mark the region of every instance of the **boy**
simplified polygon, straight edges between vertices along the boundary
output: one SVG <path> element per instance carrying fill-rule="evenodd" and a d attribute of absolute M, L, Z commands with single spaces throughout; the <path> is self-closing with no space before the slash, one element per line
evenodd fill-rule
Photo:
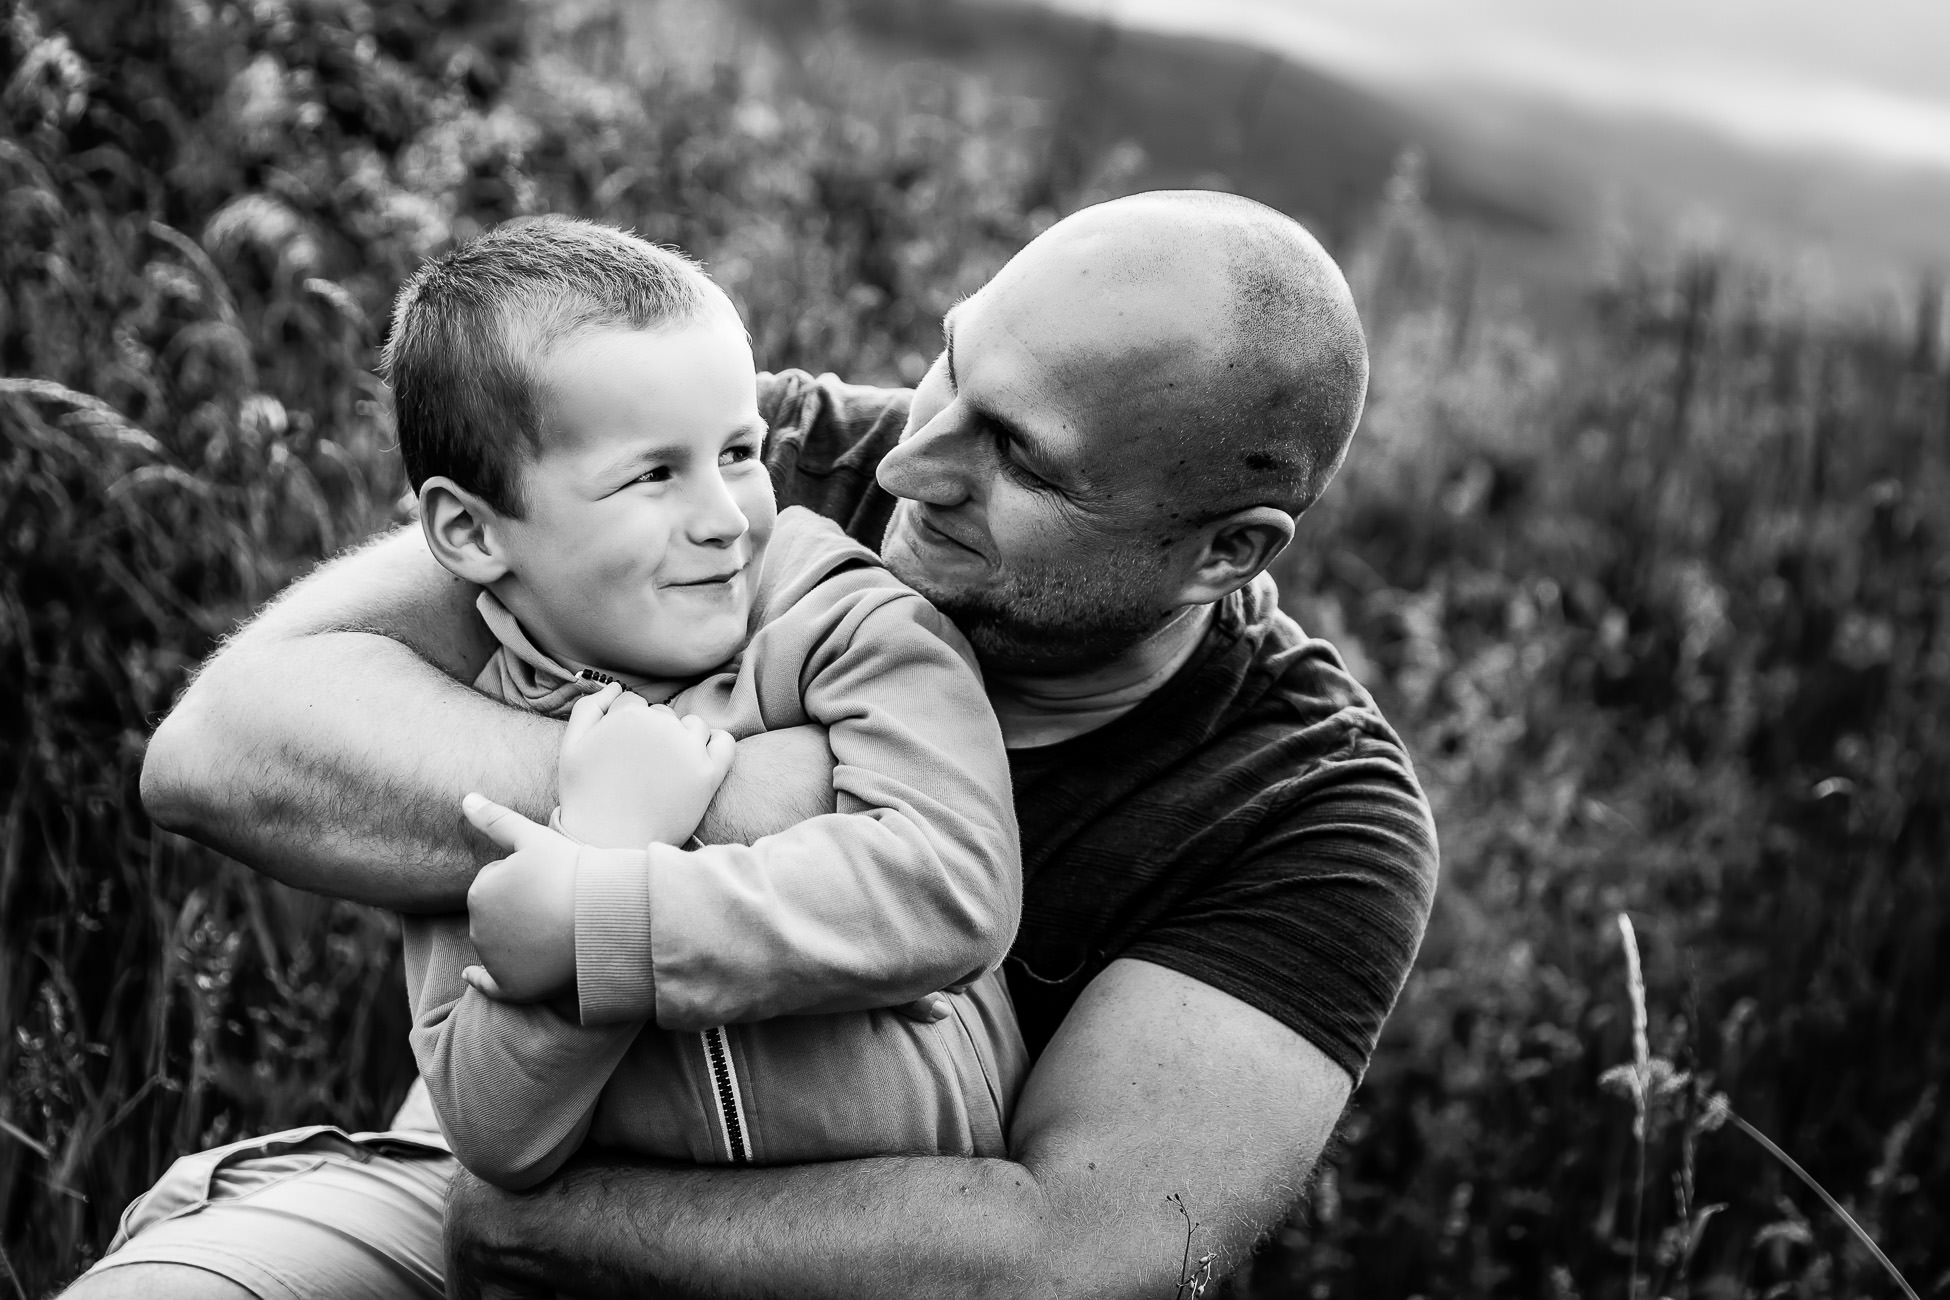
<path fill-rule="evenodd" d="M 498 898 L 485 871 L 465 917 L 404 918 L 414 1050 L 453 1154 L 484 1178 L 514 1188 L 544 1180 L 586 1139 L 651 1156 L 707 1163 L 777 1163 L 903 1153 L 1004 1154 L 1004 1111 L 1027 1064 L 999 976 L 1020 905 L 1020 865 L 1006 754 L 967 648 L 950 624 L 832 525 L 801 509 L 775 516 L 748 340 L 731 302 L 687 259 L 618 231 L 558 218 L 501 226 L 422 268 L 401 292 L 384 365 L 396 395 L 400 442 L 431 553 L 454 574 L 482 587 L 480 611 L 501 644 L 475 685 L 514 704 L 570 719 L 560 756 L 558 830 L 583 844 L 574 874 L 537 899 Z M 828 728 L 837 809 L 756 844 L 682 848 L 727 769 L 733 737 L 812 722 Z M 879 1009 L 973 980 L 938 1024 Z M 708 871 L 740 883 L 738 907 L 701 907 L 685 883 Z"/>

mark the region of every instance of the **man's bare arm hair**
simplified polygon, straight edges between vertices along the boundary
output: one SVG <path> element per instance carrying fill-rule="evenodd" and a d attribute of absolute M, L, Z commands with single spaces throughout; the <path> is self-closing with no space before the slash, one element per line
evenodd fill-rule
<path fill-rule="evenodd" d="M 434 562 L 417 528 L 402 528 L 327 562 L 281 595 L 222 644 L 194 678 L 151 739 L 141 779 L 144 804 L 157 824 L 203 842 L 288 885 L 403 911 L 459 910 L 478 865 L 498 855 L 460 816 L 460 798 L 473 789 L 542 821 L 553 806 L 561 723 L 492 700 L 469 687 L 495 646 L 474 608 L 477 590 Z M 790 824 L 806 808 L 830 810 L 830 761 L 822 736 L 781 733 L 744 742 L 721 803 L 742 813 L 739 821 L 707 816 L 704 838 L 746 840 Z"/>
<path fill-rule="evenodd" d="M 525 1280 L 580 1296 L 749 1297 L 1065 1296 L 1172 1297 L 1208 1251 L 1216 1275 L 1230 1271 L 1291 1208 L 1346 1102 L 1351 1082 L 1340 1066 L 1275 1019 L 1191 977 L 1128 958 L 1112 964 L 1086 991 L 1031 1074 L 1012 1124 L 1009 1161 L 930 1157 L 862 1160 L 756 1170 L 664 1168 L 585 1154 L 539 1190 L 510 1195 L 459 1174 L 448 1207 L 449 1256 L 465 1274 Z"/>

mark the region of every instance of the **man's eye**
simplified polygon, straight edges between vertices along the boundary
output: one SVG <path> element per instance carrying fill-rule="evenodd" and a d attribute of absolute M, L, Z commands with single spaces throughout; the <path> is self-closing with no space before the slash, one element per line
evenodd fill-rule
<path fill-rule="evenodd" d="M 1048 482 L 1016 458 L 1013 440 L 999 430 L 996 435 L 997 456 L 1005 474 L 1016 481 L 1030 487 L 1048 487 Z"/>
<path fill-rule="evenodd" d="M 1006 454 L 1001 458 L 1004 471 L 1009 477 L 1026 486 L 1036 488 L 1046 488 L 1050 485 L 1041 477 Z"/>

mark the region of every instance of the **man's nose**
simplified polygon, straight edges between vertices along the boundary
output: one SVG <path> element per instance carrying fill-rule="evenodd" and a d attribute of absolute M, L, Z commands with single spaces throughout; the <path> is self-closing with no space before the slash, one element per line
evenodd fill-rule
<path fill-rule="evenodd" d="M 713 465 L 709 470 L 698 476 L 690 496 L 687 524 L 687 532 L 692 541 L 702 545 L 730 545 L 749 530 L 749 520 L 733 495 L 721 472 Z"/>
<path fill-rule="evenodd" d="M 970 496 L 976 458 L 970 443 L 967 415 L 958 402 L 949 404 L 888 452 L 881 461 L 876 474 L 880 485 L 893 495 L 945 507 L 959 504 Z"/>

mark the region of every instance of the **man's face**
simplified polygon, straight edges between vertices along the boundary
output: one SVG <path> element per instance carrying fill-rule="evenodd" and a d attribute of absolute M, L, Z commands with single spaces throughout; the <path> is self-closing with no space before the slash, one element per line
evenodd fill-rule
<path fill-rule="evenodd" d="M 917 389 L 902 440 L 881 463 L 878 481 L 900 499 L 881 547 L 889 568 L 954 619 L 992 668 L 1047 672 L 1076 671 L 1124 650 L 1160 625 L 1172 611 L 1168 538 L 1178 531 L 1172 512 L 1172 479 L 1197 470 L 1172 452 L 1175 417 L 1200 365 L 1185 337 L 1187 314 L 1203 307 L 1091 281 L 1086 259 L 1046 255 L 1032 244 L 987 287 L 951 312 L 944 323 L 945 347 Z"/>
<path fill-rule="evenodd" d="M 512 572 L 494 588 L 542 649 L 578 665 L 653 678 L 692 677 L 719 667 L 742 649 L 762 558 L 777 514 L 771 484 L 761 458 L 765 428 L 757 410 L 754 368 L 744 331 L 729 310 L 651 330 L 607 330 L 574 337 L 552 348 L 545 363 L 547 423 L 541 454 L 523 469 L 524 517 L 497 521 L 497 538 Z"/>

